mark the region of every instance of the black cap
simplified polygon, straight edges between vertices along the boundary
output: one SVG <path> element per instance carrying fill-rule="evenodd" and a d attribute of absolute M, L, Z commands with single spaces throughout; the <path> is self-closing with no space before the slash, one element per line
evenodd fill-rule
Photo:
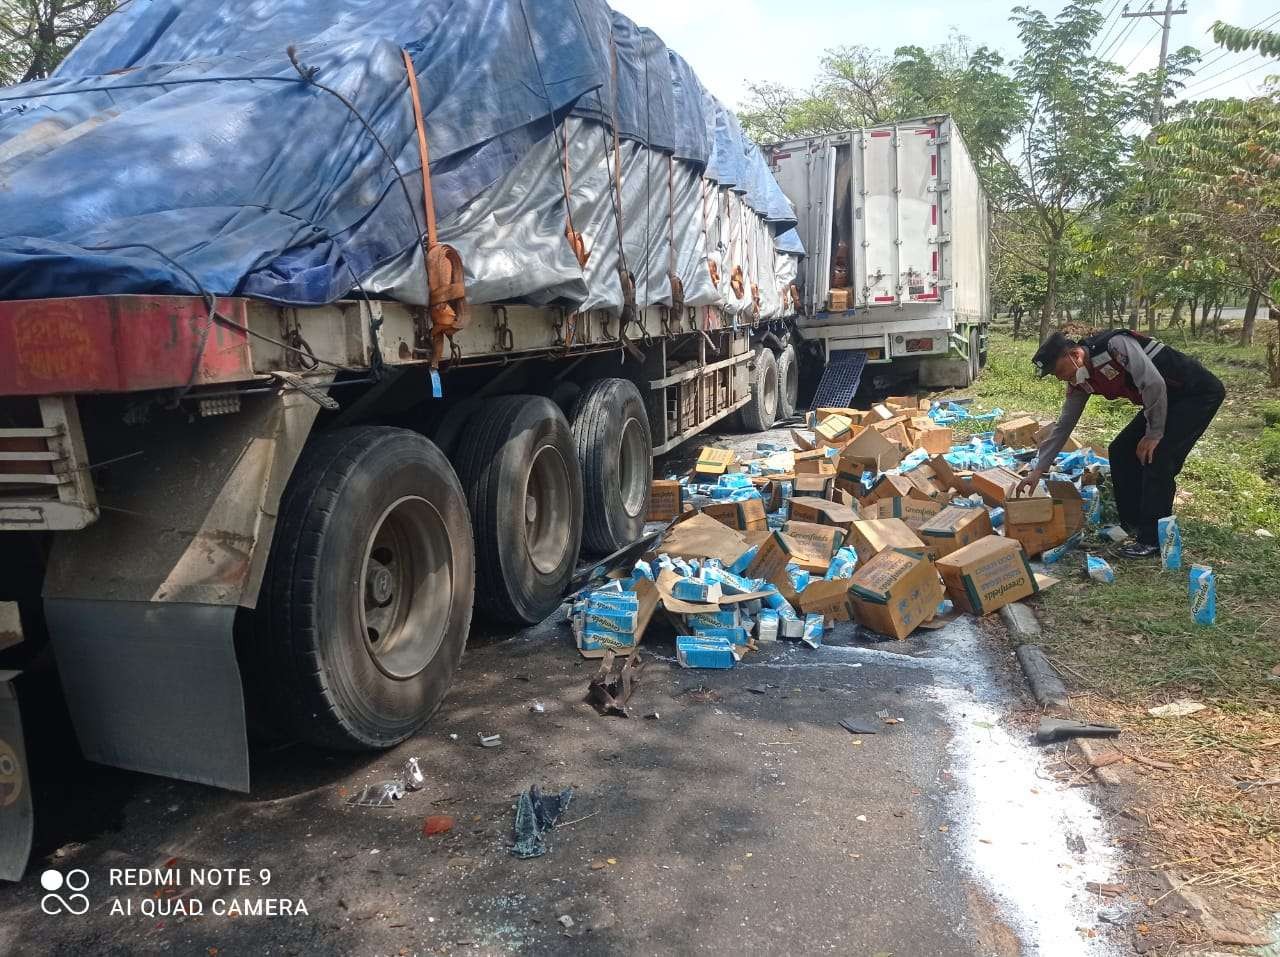
<path fill-rule="evenodd" d="M 1068 350 L 1077 344 L 1061 332 L 1055 332 L 1042 343 L 1034 355 L 1032 361 L 1036 368 L 1038 377 L 1043 377 L 1053 372 L 1059 358 Z"/>

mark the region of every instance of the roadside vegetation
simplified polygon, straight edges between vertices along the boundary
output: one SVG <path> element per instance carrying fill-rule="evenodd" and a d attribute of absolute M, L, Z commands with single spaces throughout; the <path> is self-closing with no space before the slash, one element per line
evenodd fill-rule
<path fill-rule="evenodd" d="M 1042 598 L 1043 645 L 1071 685 L 1078 714 L 1124 727 L 1120 748 L 1168 768 L 1126 762 L 1142 786 L 1132 811 L 1148 824 L 1146 839 L 1155 859 L 1202 887 L 1223 889 L 1237 903 L 1256 909 L 1280 905 L 1280 700 L 1280 483 L 1269 465 L 1280 390 L 1267 384 L 1265 348 L 1193 339 L 1183 331 L 1162 329 L 1159 334 L 1173 346 L 1196 356 L 1225 381 L 1229 398 L 1179 476 L 1178 512 L 1184 539 L 1183 571 L 1165 573 L 1158 564 L 1113 562 L 1117 581 L 1109 586 L 1085 579 L 1079 557 L 1069 558 L 1053 570 L 1063 580 Z M 1012 339 L 1006 328 L 993 335 L 988 367 L 971 392 L 978 406 L 1053 419 L 1059 410 L 1063 387 L 1056 379 L 1037 380 L 1030 373 L 1034 339 Z M 1104 447 L 1135 412 L 1132 404 L 1091 400 L 1075 438 Z M 1190 617 L 1186 569 L 1193 563 L 1210 565 L 1217 575 L 1217 625 L 1197 627 Z M 1181 699 L 1194 700 L 1206 709 L 1185 718 L 1156 718 L 1147 709 Z"/>

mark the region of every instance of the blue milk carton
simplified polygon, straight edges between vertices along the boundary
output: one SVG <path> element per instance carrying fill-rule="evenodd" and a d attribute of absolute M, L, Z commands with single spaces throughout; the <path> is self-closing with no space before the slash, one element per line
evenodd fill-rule
<path fill-rule="evenodd" d="M 1158 537 L 1163 569 L 1168 570 L 1177 570 L 1181 568 L 1182 562 L 1182 542 L 1179 525 L 1175 516 L 1158 519 Z"/>
<path fill-rule="evenodd" d="M 1193 620 L 1200 625 L 1210 626 L 1216 624 L 1216 578 L 1211 568 L 1203 565 L 1193 565 L 1189 572 L 1189 598 Z"/>

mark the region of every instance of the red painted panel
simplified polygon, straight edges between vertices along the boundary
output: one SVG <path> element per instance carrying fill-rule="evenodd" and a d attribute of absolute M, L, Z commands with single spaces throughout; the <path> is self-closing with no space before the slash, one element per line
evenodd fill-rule
<path fill-rule="evenodd" d="M 872 131 L 870 135 L 873 138 L 886 138 L 892 135 L 892 131 Z"/>
<path fill-rule="evenodd" d="M 886 302 L 890 302 L 890 303 L 895 301 L 895 297 L 891 296 L 876 296 L 872 301 L 879 303 Z"/>
<path fill-rule="evenodd" d="M 0 302 L 0 394 L 35 395 L 66 393 L 139 391 L 184 386 L 194 378 L 196 385 L 252 379 L 253 374 L 248 335 L 219 323 L 210 324 L 203 300 L 197 297 L 165 296 L 113 296 Z M 242 299 L 219 299 L 218 313 L 243 326 L 247 320 L 247 302 Z"/>

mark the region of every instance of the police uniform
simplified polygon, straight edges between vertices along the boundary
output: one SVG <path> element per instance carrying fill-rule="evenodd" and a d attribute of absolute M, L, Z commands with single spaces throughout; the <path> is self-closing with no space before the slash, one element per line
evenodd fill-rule
<path fill-rule="evenodd" d="M 1109 458 L 1114 495 L 1121 524 L 1143 545 L 1157 544 L 1157 520 L 1172 514 L 1177 477 L 1191 449 L 1207 428 L 1225 397 L 1224 384 L 1197 360 L 1155 339 L 1124 328 L 1100 332 L 1077 343 L 1086 351 L 1085 366 L 1077 380 L 1069 384 L 1060 418 L 1040 448 L 1036 467 L 1047 473 L 1078 421 L 1088 399 L 1095 394 L 1108 399 L 1125 399 L 1143 408 L 1109 445 Z M 1056 332 L 1037 352 L 1035 360 L 1042 376 L 1052 371 L 1058 357 L 1077 344 Z M 1159 440 L 1150 465 L 1139 461 L 1136 454 L 1139 441 L 1145 437 Z"/>

